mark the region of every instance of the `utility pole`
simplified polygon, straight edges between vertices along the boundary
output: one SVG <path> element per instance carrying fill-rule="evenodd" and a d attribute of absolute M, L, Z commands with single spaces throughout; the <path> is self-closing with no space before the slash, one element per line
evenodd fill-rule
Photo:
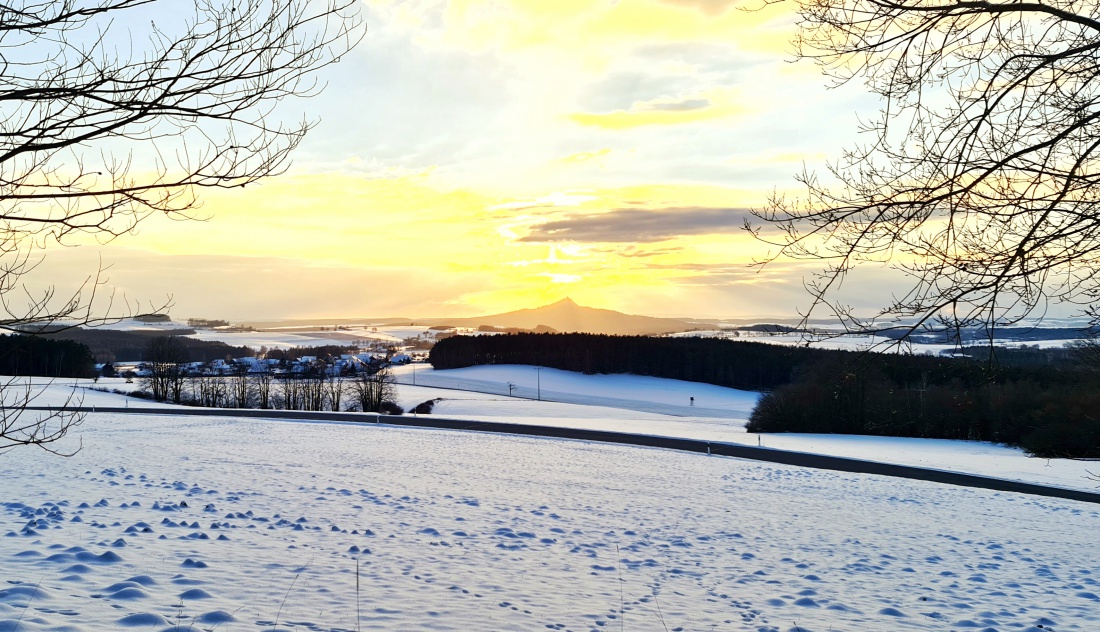
<path fill-rule="evenodd" d="M 536 366 L 537 376 L 537 397 L 538 401 L 541 401 L 541 366 Z"/>

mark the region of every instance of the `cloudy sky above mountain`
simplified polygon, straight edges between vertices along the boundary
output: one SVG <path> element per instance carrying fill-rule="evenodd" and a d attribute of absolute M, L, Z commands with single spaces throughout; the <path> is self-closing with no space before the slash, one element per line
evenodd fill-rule
<path fill-rule="evenodd" d="M 856 138 L 858 115 L 871 116 L 878 105 L 856 85 L 832 90 L 813 63 L 792 63 L 793 13 L 784 2 L 747 12 L 724 0 L 364 0 L 369 32 L 359 48 L 325 73 L 327 88 L 319 97 L 287 104 L 321 121 L 297 153 L 290 173 L 246 190 L 206 192 L 200 221 L 176 222 L 151 217 L 138 231 L 101 248 L 88 246 L 51 253 L 42 272 L 73 279 L 102 257 L 117 295 L 153 304 L 171 294 L 174 315 L 240 318 L 369 315 L 463 316 L 542 305 L 568 296 L 584 305 L 655 315 L 791 315 L 807 301 L 801 284 L 814 266 L 781 263 L 758 272 L 747 265 L 769 251 L 743 230 L 744 220 L 775 191 L 798 191 L 793 177 L 805 166 L 817 170 Z"/>

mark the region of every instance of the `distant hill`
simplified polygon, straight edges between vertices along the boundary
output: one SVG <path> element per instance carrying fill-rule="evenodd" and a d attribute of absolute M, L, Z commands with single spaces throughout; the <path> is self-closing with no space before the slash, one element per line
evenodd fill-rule
<path fill-rule="evenodd" d="M 242 327 L 250 327 L 261 331 L 273 329 L 304 328 L 315 328 L 323 326 L 331 327 L 337 325 L 363 325 L 368 324 L 372 325 L 409 323 L 425 321 L 406 317 L 351 316 L 353 317 L 327 318 L 305 318 L 270 320 L 254 320 L 232 321 L 234 325 Z"/>
<path fill-rule="evenodd" d="M 196 333 L 193 329 L 179 328 L 170 331 L 156 330 L 147 330 L 125 331 L 102 328 L 81 328 L 77 327 L 43 335 L 45 339 L 74 341 L 81 344 L 89 349 L 96 362 L 100 363 L 121 361 L 127 362 L 144 360 L 150 339 L 167 335 L 178 336 L 186 350 L 188 361 L 208 361 L 230 357 L 238 358 L 255 355 L 254 350 L 244 346 L 233 346 L 223 342 L 196 339 L 188 337 Z"/>
<path fill-rule="evenodd" d="M 548 328 L 561 333 L 591 333 L 615 335 L 649 335 L 688 331 L 701 328 L 699 323 L 678 319 L 631 315 L 611 310 L 580 306 L 570 299 L 566 298 L 555 303 L 541 307 L 514 311 L 500 314 L 466 318 L 431 319 L 431 324 L 447 325 L 459 327 L 477 327 L 485 325 L 501 328 L 517 328 L 531 330 Z"/>

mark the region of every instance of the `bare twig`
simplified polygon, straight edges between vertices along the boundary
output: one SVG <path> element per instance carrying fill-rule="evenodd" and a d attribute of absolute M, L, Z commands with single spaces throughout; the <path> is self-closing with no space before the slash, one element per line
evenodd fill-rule
<path fill-rule="evenodd" d="M 619 579 L 620 605 L 620 629 L 625 630 L 625 604 L 622 572 L 620 560 L 621 556 L 618 545 L 616 543 L 616 567 L 618 571 Z"/>
<path fill-rule="evenodd" d="M 801 199 L 776 194 L 757 215 L 766 225 L 748 227 L 755 236 L 777 247 L 760 265 L 803 259 L 818 261 L 823 268 L 805 283 L 811 299 L 803 321 L 822 311 L 840 321 L 849 332 L 892 333 L 888 345 L 924 330 L 955 333 L 977 327 L 991 344 L 997 329 L 1031 316 L 1043 316 L 1053 302 L 1088 306 L 1100 300 L 1100 44 L 1100 4 L 1083 2 L 943 2 L 931 0 L 799 0 L 800 31 L 796 44 L 799 57 L 815 60 L 836 84 L 860 80 L 885 103 L 878 117 L 863 124 L 866 141 L 847 150 L 822 176 L 806 170 L 798 177 L 806 192 Z M 895 270 L 900 291 L 874 310 L 862 312 L 845 303 L 842 285 L 852 271 L 872 263 Z"/>
<path fill-rule="evenodd" d="M 0 10 L 0 325 L 0 329 L 23 334 L 44 334 L 78 326 L 103 324 L 119 317 L 114 294 L 106 290 L 106 267 L 101 264 L 72 290 L 32 289 L 25 282 L 41 263 L 43 249 L 90 237 L 103 244 L 130 232 L 152 214 L 179 219 L 197 218 L 200 190 L 245 186 L 286 171 L 291 153 L 317 121 L 285 122 L 276 115 L 275 106 L 288 98 L 314 96 L 320 89 L 315 72 L 337 62 L 366 32 L 357 0 L 208 0 L 180 4 L 165 0 L 30 0 Z M 0 421 L 0 450 L 20 445 L 44 445 L 61 438 L 77 421 L 61 410 L 35 422 L 19 421 L 17 411 L 5 411 Z M 123 316 L 138 307 L 121 299 Z"/>
<path fill-rule="evenodd" d="M 282 610 L 300 574 L 300 572 L 295 575 L 292 581 L 282 601 L 281 601 L 273 627 L 276 628 L 278 627 L 278 623 L 280 619 Z"/>
<path fill-rule="evenodd" d="M 658 617 L 665 631 L 668 632 L 668 628 L 664 618 L 663 613 L 660 606 L 659 601 L 656 590 L 652 589 L 651 591 L 657 611 Z"/>

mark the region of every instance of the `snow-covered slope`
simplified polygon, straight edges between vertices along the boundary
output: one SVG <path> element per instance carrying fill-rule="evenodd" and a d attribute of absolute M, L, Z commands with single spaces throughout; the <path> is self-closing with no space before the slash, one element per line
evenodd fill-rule
<path fill-rule="evenodd" d="M 94 632 L 105 630 L 634 630 L 852 631 L 917 630 L 1100 630 L 1100 575 L 1092 553 L 1100 516 L 1095 506 L 901 480 L 818 471 L 659 450 L 580 442 L 350 424 L 325 424 L 194 417 L 112 416 L 98 413 L 79 429 L 84 450 L 67 460 L 27 448 L 0 455 L 0 569 L 0 630 Z"/>
<path fill-rule="evenodd" d="M 743 427 L 760 393 L 727 389 L 696 383 L 628 375 L 586 375 L 543 368 L 535 378 L 533 367 L 513 365 L 482 366 L 436 372 L 422 365 L 415 368 L 417 383 L 478 390 L 484 392 L 444 391 L 408 386 L 414 366 L 399 367 L 402 401 L 406 408 L 431 398 L 442 398 L 433 411 L 439 416 L 611 430 L 727 442 L 969 473 L 1027 482 L 1094 491 L 1100 488 L 1100 462 L 1030 458 L 1022 450 L 984 442 L 842 435 L 780 434 L 747 434 Z M 506 397 L 509 382 L 515 383 L 517 396 L 535 397 L 535 379 L 541 380 L 543 396 L 571 404 L 532 401 L 521 397 Z M 696 396 L 696 406 L 690 406 L 690 396 Z"/>
<path fill-rule="evenodd" d="M 416 367 L 417 385 L 399 383 L 399 404 L 409 410 L 423 401 L 436 400 L 433 416 L 618 431 L 753 445 L 798 452 L 822 454 L 960 472 L 1089 491 L 1100 490 L 1100 463 L 1076 460 L 1031 458 L 1019 449 L 983 442 L 841 435 L 779 434 L 747 434 L 743 426 L 758 394 L 724 388 L 712 393 L 706 385 L 634 376 L 592 376 L 542 369 L 543 377 L 550 386 L 549 392 L 565 401 L 541 401 L 506 395 L 508 380 L 519 385 L 532 367 L 484 367 L 434 372 L 421 365 Z M 32 403 L 57 407 L 74 394 L 87 406 L 168 406 L 144 400 L 130 400 L 118 395 L 90 390 L 94 388 L 129 390 L 138 386 L 119 379 L 101 379 L 97 385 L 88 380 L 56 380 Z M 682 399 L 686 393 L 698 393 L 712 408 L 684 405 Z M 425 382 L 483 389 L 479 392 L 423 386 Z M 412 366 L 400 367 L 399 379 L 412 382 Z M 668 410 L 671 414 L 643 411 Z M 35 385 L 47 384 L 36 378 Z"/>
<path fill-rule="evenodd" d="M 413 364 L 394 368 L 400 383 L 455 389 L 461 389 L 506 395 L 511 392 L 514 397 L 616 408 L 669 415 L 746 420 L 761 394 L 700 383 L 626 374 L 592 375 L 524 365 L 487 365 L 441 371 L 436 371 L 427 365 Z"/>

